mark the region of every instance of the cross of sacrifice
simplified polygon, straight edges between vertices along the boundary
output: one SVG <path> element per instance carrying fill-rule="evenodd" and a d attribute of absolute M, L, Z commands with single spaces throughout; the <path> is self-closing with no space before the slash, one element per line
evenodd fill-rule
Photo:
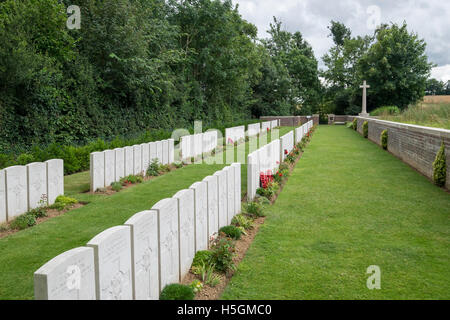
<path fill-rule="evenodd" d="M 362 106 L 362 112 L 358 115 L 366 117 L 370 115 L 367 112 L 367 93 L 366 89 L 370 88 L 369 84 L 368 86 L 365 79 L 362 86 L 359 87 L 363 89 Z"/>

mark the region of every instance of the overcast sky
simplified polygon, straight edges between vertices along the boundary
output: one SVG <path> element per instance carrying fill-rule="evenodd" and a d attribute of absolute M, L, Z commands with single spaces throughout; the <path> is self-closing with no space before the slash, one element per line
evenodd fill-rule
<path fill-rule="evenodd" d="M 446 81 L 450 80 L 450 0 L 311 0 L 232 0 L 239 5 L 239 11 L 243 18 L 257 26 L 260 38 L 267 37 L 266 31 L 275 16 L 283 22 L 284 29 L 292 32 L 300 31 L 312 46 L 319 61 L 319 67 L 324 68 L 321 58 L 332 45 L 332 40 L 328 37 L 329 31 L 327 27 L 331 19 L 342 22 L 351 29 L 353 36 L 360 35 L 373 34 L 375 24 L 383 23 L 398 23 L 407 22 L 409 31 L 417 32 L 419 37 L 425 39 L 427 46 L 427 54 L 430 61 L 438 65 L 432 72 L 432 77 Z"/>

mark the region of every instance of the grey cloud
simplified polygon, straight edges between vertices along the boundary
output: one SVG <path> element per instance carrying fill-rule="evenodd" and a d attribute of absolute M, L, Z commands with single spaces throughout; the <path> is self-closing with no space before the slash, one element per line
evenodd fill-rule
<path fill-rule="evenodd" d="M 239 3 L 240 7 L 239 11 L 245 19 L 255 24 L 258 28 L 260 37 L 266 37 L 268 28 L 273 16 L 279 18 L 283 23 L 285 29 L 293 32 L 300 31 L 312 46 L 318 59 L 323 56 L 332 44 L 327 27 L 331 20 L 341 21 L 351 28 L 353 36 L 359 35 L 372 34 L 374 30 L 368 29 L 367 22 L 368 18 L 367 7 L 375 5 L 381 9 L 381 23 L 398 23 L 407 22 L 409 30 L 415 32 L 427 42 L 427 52 L 430 61 L 440 66 L 450 65 L 450 19 L 450 1 L 436 0 L 405 0 L 401 1 L 375 0 L 294 0 L 234 0 L 235 3 Z"/>

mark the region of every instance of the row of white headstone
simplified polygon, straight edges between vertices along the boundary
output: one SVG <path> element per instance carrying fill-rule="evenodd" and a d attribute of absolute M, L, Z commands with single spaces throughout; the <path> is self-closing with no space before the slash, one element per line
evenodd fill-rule
<path fill-rule="evenodd" d="M 119 182 L 121 178 L 131 175 L 145 175 L 149 166 L 154 160 L 158 160 L 158 163 L 166 165 L 174 162 L 174 139 L 170 139 L 161 141 L 147 143 L 110 150 L 106 150 L 102 152 L 94 152 L 90 154 L 90 179 L 91 191 L 94 192 L 101 188 L 109 187 L 114 182 Z"/>
<path fill-rule="evenodd" d="M 226 140 L 226 144 L 232 144 L 245 141 L 245 125 L 243 126 L 234 127 L 230 128 L 226 128 L 225 133 Z"/>
<path fill-rule="evenodd" d="M 249 154 L 247 160 L 247 197 L 248 201 L 253 201 L 260 186 L 260 177 L 261 173 L 266 174 L 270 173 L 273 174 L 278 170 L 279 165 L 294 148 L 294 142 L 299 143 L 302 139 L 311 129 L 313 125 L 313 121 L 312 120 L 291 131 L 279 139 L 274 140 L 270 143 Z"/>
<path fill-rule="evenodd" d="M 188 135 L 180 137 L 180 159 L 184 160 L 198 157 L 210 152 L 216 148 L 218 144 L 219 134 L 218 130 L 211 130 L 203 133 L 199 133 L 192 135 Z"/>
<path fill-rule="evenodd" d="M 39 162 L 31 163 L 25 166 L 13 166 L 0 170 L 0 223 L 13 220 L 16 217 L 40 206 L 52 205 L 57 197 L 64 194 L 64 160 L 54 159 L 43 162 Z"/>
<path fill-rule="evenodd" d="M 141 212 L 133 216 L 121 226 L 113 227 L 97 235 L 83 247 L 76 248 L 63 253 L 48 262 L 35 272 L 34 277 L 35 300 L 109 300 L 113 299 L 124 300 L 156 300 L 164 287 L 169 284 L 181 282 L 189 271 L 196 252 L 208 249 L 211 237 L 216 236 L 220 228 L 230 224 L 233 217 L 241 212 L 241 164 L 235 163 L 196 183 L 188 189 L 180 191 L 170 198 L 159 201 L 150 210 Z"/>

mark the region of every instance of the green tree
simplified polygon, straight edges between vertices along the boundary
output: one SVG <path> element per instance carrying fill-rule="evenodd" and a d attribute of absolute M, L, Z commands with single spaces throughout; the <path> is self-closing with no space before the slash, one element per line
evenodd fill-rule
<path fill-rule="evenodd" d="M 428 60 L 425 52 L 426 44 L 424 40 L 419 38 L 417 34 L 408 32 L 406 22 L 401 25 L 393 24 L 391 26 L 385 25 L 378 28 L 375 33 L 375 41 L 366 54 L 362 56 L 358 63 L 358 73 L 360 81 L 365 78 L 371 86 L 370 93 L 368 97 L 368 109 L 369 111 L 381 106 L 388 105 L 396 105 L 402 109 L 406 108 L 409 104 L 414 103 L 421 99 L 424 95 L 426 86 L 426 82 L 429 76 L 432 65 Z"/>

